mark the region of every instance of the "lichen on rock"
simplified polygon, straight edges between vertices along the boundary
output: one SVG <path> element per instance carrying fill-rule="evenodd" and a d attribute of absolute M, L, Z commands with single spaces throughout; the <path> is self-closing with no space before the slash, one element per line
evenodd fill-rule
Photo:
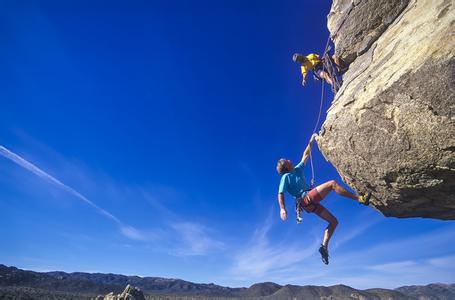
<path fill-rule="evenodd" d="M 373 192 L 372 205 L 387 216 L 404 217 L 425 217 L 443 219 L 455 219 L 455 58 L 455 10 L 453 0 L 420 0 L 400 1 L 382 0 L 378 1 L 366 0 L 352 1 L 334 0 L 329 18 L 329 28 L 332 32 L 340 28 L 335 38 L 336 52 L 352 63 L 344 76 L 344 83 L 334 100 L 323 125 L 318 143 L 323 154 L 336 168 L 345 182 L 360 192 L 369 190 Z M 345 21 L 339 16 L 347 15 Z"/>

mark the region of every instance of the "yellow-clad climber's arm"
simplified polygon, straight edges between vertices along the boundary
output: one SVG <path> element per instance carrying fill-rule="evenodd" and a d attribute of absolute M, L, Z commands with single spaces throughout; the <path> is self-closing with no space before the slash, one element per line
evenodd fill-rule
<path fill-rule="evenodd" d="M 306 74 L 304 75 L 303 76 L 302 85 L 305 86 L 306 84 L 306 80 L 307 74 Z"/>
<path fill-rule="evenodd" d="M 302 65 L 301 67 L 302 77 L 303 77 L 302 84 L 304 87 L 306 84 L 306 80 L 308 73 L 307 73 L 308 71 L 306 67 L 307 66 Z"/>

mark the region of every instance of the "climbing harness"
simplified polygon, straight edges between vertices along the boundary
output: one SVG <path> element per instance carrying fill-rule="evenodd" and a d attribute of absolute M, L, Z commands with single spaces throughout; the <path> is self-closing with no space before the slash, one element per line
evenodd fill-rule
<path fill-rule="evenodd" d="M 296 213 L 296 223 L 299 224 L 301 223 L 303 219 L 302 217 L 302 213 L 304 205 L 303 201 L 306 196 L 307 198 L 307 194 L 309 190 L 304 191 L 304 192 L 301 197 L 295 199 L 296 201 L 295 205 Z"/>
<path fill-rule="evenodd" d="M 341 86 L 342 81 L 338 79 L 339 76 L 338 71 L 332 59 L 328 53 L 327 51 L 323 56 L 322 58 L 323 64 L 323 70 L 324 70 L 328 73 L 329 77 L 332 81 L 332 86 L 331 84 L 332 91 L 335 95 L 337 93 Z M 330 49 L 329 47 L 328 52 Z"/>
<path fill-rule="evenodd" d="M 302 215 L 302 211 L 304 210 L 308 213 L 314 213 L 317 209 L 319 205 L 318 203 L 314 203 L 308 193 L 311 189 L 309 189 L 304 191 L 301 197 L 297 198 L 296 199 L 296 220 L 297 224 L 299 224 L 303 221 Z"/>
<path fill-rule="evenodd" d="M 332 86 L 332 91 L 335 95 L 337 93 L 341 86 L 342 81 L 339 78 L 339 73 L 335 64 L 327 51 L 322 57 L 321 60 L 320 64 L 317 65 L 313 70 L 313 76 L 314 80 L 316 80 L 324 82 L 324 80 L 318 73 L 319 71 L 327 73 L 332 83 L 331 88 Z"/>

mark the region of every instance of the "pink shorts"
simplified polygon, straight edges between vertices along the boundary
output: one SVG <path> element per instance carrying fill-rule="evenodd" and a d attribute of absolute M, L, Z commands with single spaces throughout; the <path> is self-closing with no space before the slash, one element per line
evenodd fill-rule
<path fill-rule="evenodd" d="M 321 195 L 317 190 L 316 188 L 315 188 L 310 191 L 309 191 L 305 197 L 304 196 L 303 203 L 304 203 L 303 208 L 306 212 L 311 213 L 315 213 L 319 215 L 325 208 L 324 206 L 319 203 L 323 200 L 323 199 Z"/>

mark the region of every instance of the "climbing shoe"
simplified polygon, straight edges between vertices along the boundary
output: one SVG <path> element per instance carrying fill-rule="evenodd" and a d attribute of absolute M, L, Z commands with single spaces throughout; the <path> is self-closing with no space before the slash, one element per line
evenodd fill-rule
<path fill-rule="evenodd" d="M 323 263 L 327 265 L 329 264 L 329 255 L 327 250 L 322 244 L 320 248 L 319 247 L 319 252 L 320 252 Z"/>
<path fill-rule="evenodd" d="M 369 193 L 362 195 L 359 197 L 359 203 L 363 204 L 363 205 L 367 206 L 369 205 L 369 201 L 371 197 L 371 193 L 369 191 Z"/>

